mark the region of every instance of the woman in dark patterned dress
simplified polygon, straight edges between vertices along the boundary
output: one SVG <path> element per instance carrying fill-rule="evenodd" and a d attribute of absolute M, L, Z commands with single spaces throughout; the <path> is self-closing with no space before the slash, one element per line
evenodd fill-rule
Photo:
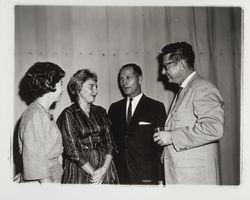
<path fill-rule="evenodd" d="M 71 78 L 68 84 L 68 92 L 72 102 L 72 105 L 68 107 L 62 112 L 57 121 L 58 126 L 62 133 L 64 152 L 64 159 L 63 166 L 64 170 L 63 174 L 62 183 L 83 183 L 87 184 L 94 183 L 98 184 L 102 183 L 107 184 L 114 184 L 118 183 L 118 178 L 116 169 L 112 160 L 114 148 L 113 140 L 110 131 L 110 123 L 105 109 L 99 106 L 93 104 L 93 103 L 98 92 L 97 89 L 97 75 L 91 72 L 87 69 L 83 69 L 77 71 Z"/>

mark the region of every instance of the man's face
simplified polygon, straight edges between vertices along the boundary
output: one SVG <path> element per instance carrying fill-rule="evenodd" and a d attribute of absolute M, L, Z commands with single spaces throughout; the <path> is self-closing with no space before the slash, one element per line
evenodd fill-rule
<path fill-rule="evenodd" d="M 180 71 L 180 63 L 179 63 L 175 61 L 170 59 L 170 55 L 172 54 L 166 54 L 165 56 L 164 54 L 163 61 L 163 65 L 162 74 L 167 76 L 169 81 L 169 82 L 178 83 L 179 83 L 181 78 L 182 78 L 182 75 Z"/>
<path fill-rule="evenodd" d="M 122 69 L 120 73 L 120 84 L 122 88 L 124 93 L 127 97 L 131 97 L 132 98 L 136 96 L 141 93 L 141 88 L 142 76 L 137 76 L 134 72 L 133 68 L 131 67 L 127 67 L 123 69 Z"/>

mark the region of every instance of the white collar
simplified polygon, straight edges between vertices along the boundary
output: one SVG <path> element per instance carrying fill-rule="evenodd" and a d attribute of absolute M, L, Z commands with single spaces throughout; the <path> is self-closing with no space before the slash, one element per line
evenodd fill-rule
<path fill-rule="evenodd" d="M 133 98 L 133 102 L 132 100 L 133 104 L 135 102 L 139 102 L 139 101 L 141 98 L 143 94 L 141 92 L 140 94 L 134 97 Z M 129 101 L 130 97 L 127 97 L 127 101 Z"/>
<path fill-rule="evenodd" d="M 132 107 L 132 116 L 140 100 L 143 95 L 141 92 L 140 94 L 134 97 L 133 96 Z M 128 109 L 129 103 L 129 99 L 131 98 L 127 97 L 126 106 L 126 114 Z"/>
<path fill-rule="evenodd" d="M 182 83 L 181 86 L 183 88 L 185 88 L 188 83 L 191 79 L 196 73 L 194 70 Z"/>

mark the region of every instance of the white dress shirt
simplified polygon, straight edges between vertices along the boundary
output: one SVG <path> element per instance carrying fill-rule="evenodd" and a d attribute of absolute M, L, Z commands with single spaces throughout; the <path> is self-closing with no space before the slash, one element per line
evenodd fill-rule
<path fill-rule="evenodd" d="M 136 107 L 140 100 L 143 94 L 141 93 L 135 97 L 133 97 L 133 99 L 131 103 L 132 105 L 132 115 L 131 115 L 132 117 L 134 112 L 136 108 Z M 126 106 L 126 117 L 127 115 L 129 104 L 129 99 L 131 98 L 127 97 Z"/>
<path fill-rule="evenodd" d="M 182 83 L 180 87 L 185 88 L 188 83 L 191 79 L 196 73 L 194 70 Z"/>

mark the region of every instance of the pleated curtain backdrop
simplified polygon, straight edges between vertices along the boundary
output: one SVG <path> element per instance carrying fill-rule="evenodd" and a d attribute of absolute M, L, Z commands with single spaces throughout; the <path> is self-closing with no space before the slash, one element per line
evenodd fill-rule
<path fill-rule="evenodd" d="M 66 71 L 66 76 L 64 81 L 65 89 L 69 79 L 79 68 L 88 68 L 97 73 L 99 93 L 95 103 L 107 109 L 111 103 L 122 98 L 121 94 L 118 88 L 117 77 L 120 68 L 123 64 L 134 62 L 141 66 L 143 71 L 143 80 L 142 87 L 144 94 L 163 102 L 167 111 L 174 96 L 172 91 L 167 89 L 159 79 L 159 64 L 157 57 L 161 49 L 165 44 L 178 41 L 186 41 L 192 44 L 196 55 L 195 67 L 198 73 L 207 78 L 219 88 L 225 100 L 225 130 L 223 139 L 220 141 L 222 181 L 222 185 L 234 185 L 240 183 L 240 107 L 241 75 L 241 30 L 242 9 L 234 7 L 116 7 L 66 6 L 15 6 L 15 85 L 14 98 L 15 119 L 14 130 L 23 111 L 28 107 L 19 94 L 19 85 L 26 71 L 36 61 L 48 61 L 56 63 Z M 70 105 L 70 100 L 66 91 L 61 101 L 57 106 L 55 117 L 57 117 L 64 108 Z M 19 161 L 15 158 L 16 150 L 14 146 L 14 169 L 18 169 Z"/>

